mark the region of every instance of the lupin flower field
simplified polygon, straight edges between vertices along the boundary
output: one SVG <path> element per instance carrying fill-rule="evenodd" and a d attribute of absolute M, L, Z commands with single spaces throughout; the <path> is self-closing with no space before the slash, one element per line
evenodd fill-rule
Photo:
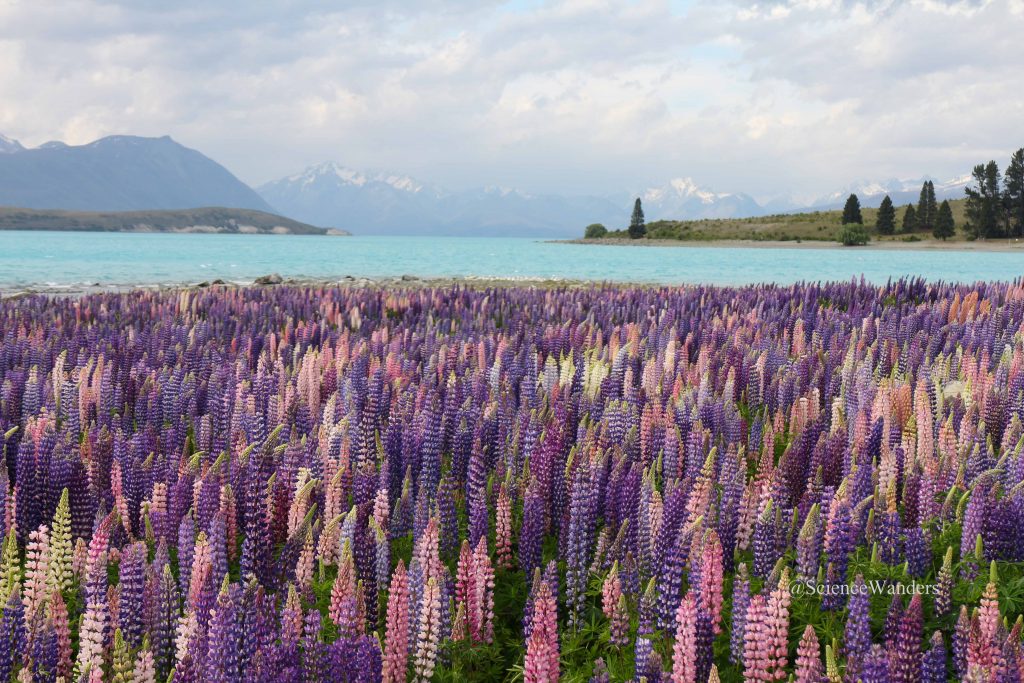
<path fill-rule="evenodd" d="M 537 287 L 214 288 L 25 298 L 0 302 L 0 426 L 3 430 L 0 681 L 526 681 L 862 681 L 866 682 L 1024 681 L 1024 283 L 955 285 L 901 279 L 881 286 L 858 282 L 733 288 Z"/>

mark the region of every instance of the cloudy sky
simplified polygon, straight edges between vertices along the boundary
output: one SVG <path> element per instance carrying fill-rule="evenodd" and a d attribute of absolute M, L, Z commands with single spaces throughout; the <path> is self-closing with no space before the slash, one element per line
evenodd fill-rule
<path fill-rule="evenodd" d="M 1024 0 L 926 0 L 849 2 L 845 0 L 734 1 L 472 0 L 251 0 L 245 3 L 214 0 L 0 0 L 0 132 L 33 146 L 55 138 L 77 145 L 107 134 L 169 135 L 217 160 L 254 185 L 329 159 L 358 168 L 395 170 L 456 189 L 479 185 L 515 186 L 526 190 L 589 193 L 633 190 L 683 175 L 719 191 L 746 191 L 762 199 L 785 192 L 808 197 L 863 179 L 961 175 L 979 160 L 1004 159 L 1024 142 Z"/>

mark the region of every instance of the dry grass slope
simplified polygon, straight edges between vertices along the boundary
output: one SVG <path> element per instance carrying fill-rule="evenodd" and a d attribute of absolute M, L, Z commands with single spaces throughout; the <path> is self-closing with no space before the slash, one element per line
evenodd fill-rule
<path fill-rule="evenodd" d="M 841 210 L 785 214 L 748 218 L 688 220 L 677 221 L 663 220 L 647 223 L 647 237 L 653 239 L 692 241 L 744 240 L 753 241 L 821 241 L 836 242 L 842 229 Z M 862 212 L 865 225 L 872 234 L 872 240 L 899 241 L 933 240 L 930 231 L 920 230 L 909 234 L 901 233 L 881 238 L 874 230 L 878 209 L 864 208 Z M 950 202 L 958 232 L 951 240 L 964 240 L 959 228 L 964 222 L 964 200 L 954 200 Z M 896 223 L 898 230 L 902 222 L 905 206 L 898 206 Z M 609 232 L 608 238 L 627 237 L 626 230 Z"/>

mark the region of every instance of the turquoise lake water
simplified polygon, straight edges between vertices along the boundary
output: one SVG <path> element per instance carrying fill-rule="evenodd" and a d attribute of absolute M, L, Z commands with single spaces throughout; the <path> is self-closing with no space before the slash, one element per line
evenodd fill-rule
<path fill-rule="evenodd" d="M 906 275 L 946 281 L 1013 280 L 1024 274 L 1024 251 L 1009 253 L 968 251 L 891 250 L 676 247 L 658 248 L 560 244 L 529 238 L 362 237 L 34 232 L 0 232 L 0 289 L 30 287 L 79 287 L 92 284 L 111 285 L 194 283 L 218 278 L 246 284 L 259 275 L 275 272 L 285 277 L 328 278 L 414 275 L 422 277 L 477 277 L 582 279 L 660 283 L 716 283 L 723 284 L 839 280 L 862 276 L 875 283 Z"/>

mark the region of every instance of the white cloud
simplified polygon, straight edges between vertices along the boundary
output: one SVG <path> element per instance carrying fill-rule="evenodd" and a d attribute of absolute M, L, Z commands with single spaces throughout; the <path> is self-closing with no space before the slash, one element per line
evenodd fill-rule
<path fill-rule="evenodd" d="M 844 185 L 854 178 L 959 174 L 981 159 L 1002 157 L 1021 144 L 1019 123 L 1024 105 L 1018 35 L 1024 34 L 1022 1 L 867 0 L 699 1 L 680 10 L 664 1 L 557 0 L 524 4 L 462 0 L 329 2 L 325 0 L 253 1 L 242 12 L 236 3 L 186 0 L 170 5 L 154 0 L 15 0 L 0 7 L 0 132 L 34 145 L 59 137 L 76 144 L 110 133 L 167 134 L 216 158 L 252 184 L 261 182 L 328 158 L 356 167 L 392 168 L 451 186 L 516 185 L 531 191 L 610 191 L 687 175 L 723 191 L 815 193 Z"/>

